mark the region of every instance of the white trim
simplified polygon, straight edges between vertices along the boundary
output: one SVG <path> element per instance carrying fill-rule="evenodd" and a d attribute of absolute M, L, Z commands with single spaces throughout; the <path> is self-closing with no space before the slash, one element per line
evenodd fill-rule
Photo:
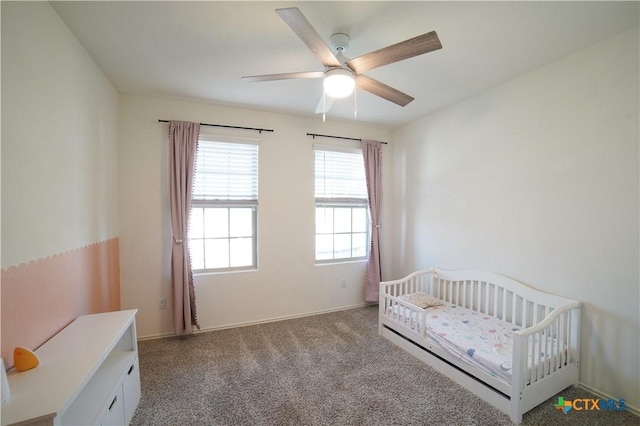
<path fill-rule="evenodd" d="M 194 334 L 199 334 L 208 332 L 228 329 L 242 327 L 264 324 L 286 320 L 295 319 L 318 315 L 329 313 L 349 310 L 359 308 L 366 306 L 365 302 L 358 304 L 324 310 L 315 311 L 306 313 L 289 315 L 261 320 L 255 321 L 251 321 L 233 324 L 203 328 L 198 331 L 194 331 Z M 172 333 L 160 333 L 158 334 L 143 336 L 138 336 L 138 341 L 150 340 L 176 336 Z"/>
<path fill-rule="evenodd" d="M 258 145 L 260 141 L 260 138 L 243 137 L 226 135 L 209 133 L 202 133 L 202 130 L 199 136 L 199 140 L 214 142 L 236 143 L 245 144 Z"/>
<path fill-rule="evenodd" d="M 362 154 L 362 149 L 354 146 L 351 147 L 342 145 L 334 145 L 317 143 L 313 143 L 313 150 L 325 151 L 342 152 L 356 154 Z M 360 144 L 360 141 L 354 141 L 355 143 Z"/>
<path fill-rule="evenodd" d="M 600 398 L 608 400 L 612 399 L 616 400 L 623 399 L 625 400 L 626 411 L 629 411 L 636 416 L 640 416 L 640 408 L 632 406 L 628 404 L 627 400 L 624 395 L 617 397 L 613 397 L 601 391 L 595 389 L 583 383 L 579 382 L 576 386 L 594 394 Z"/>
<path fill-rule="evenodd" d="M 367 262 L 369 257 L 365 256 L 363 257 L 339 258 L 335 258 L 323 260 L 316 260 L 315 266 L 335 265 L 339 265 L 347 263 Z"/>

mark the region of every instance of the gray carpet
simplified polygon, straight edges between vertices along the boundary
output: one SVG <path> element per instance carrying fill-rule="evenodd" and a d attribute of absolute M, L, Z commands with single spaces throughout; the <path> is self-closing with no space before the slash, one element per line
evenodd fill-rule
<path fill-rule="evenodd" d="M 198 334 L 184 338 L 169 338 L 139 342 L 142 397 L 131 424 L 136 425 L 512 425 L 507 416 L 381 337 L 377 333 L 377 306 L 372 306 L 304 318 Z M 524 425 L 563 425 L 567 424 L 638 425 L 640 419 L 629 412 L 569 412 L 566 416 L 552 406 L 558 398 L 553 398 L 524 416 Z M 593 396 L 579 388 L 571 388 L 560 394 L 568 400 Z"/>

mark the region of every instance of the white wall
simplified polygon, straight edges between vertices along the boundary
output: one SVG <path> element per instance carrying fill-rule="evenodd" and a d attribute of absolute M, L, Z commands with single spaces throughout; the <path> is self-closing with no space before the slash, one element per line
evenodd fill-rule
<path fill-rule="evenodd" d="M 118 93 L 48 2 L 1 2 L 2 68 L 1 72 L 2 94 L 2 180 L 1 184 L 2 204 L 2 275 L 2 355 L 8 367 L 12 365 L 11 351 L 18 345 L 34 349 L 47 340 L 79 315 L 118 309 L 120 305 L 118 256 L 117 131 Z"/>
<path fill-rule="evenodd" d="M 503 273 L 539 289 L 580 300 L 583 304 L 580 380 L 584 385 L 615 398 L 626 398 L 627 404 L 640 409 L 639 308 L 639 36 L 636 28 L 513 81 L 398 129 L 394 133 L 393 202 L 395 206 L 392 235 L 396 236 L 392 252 L 395 277 L 399 277 L 415 269 L 435 266 L 447 269 L 483 269 Z"/>
<path fill-rule="evenodd" d="M 158 123 L 158 119 L 171 119 L 274 129 L 273 133 L 261 133 L 206 127 L 202 127 L 201 132 L 259 138 L 258 271 L 196 276 L 195 281 L 198 320 L 203 329 L 229 326 L 341 308 L 362 304 L 365 262 L 336 265 L 314 266 L 313 139 L 305 134 L 309 132 L 388 141 L 389 130 L 358 123 L 345 123 L 329 119 L 323 124 L 321 117 L 301 117 L 188 102 L 123 95 L 120 104 L 120 169 L 121 291 L 123 308 L 138 307 L 138 334 L 142 337 L 173 333 L 171 309 L 157 310 L 157 297 L 164 296 L 170 301 L 170 253 L 171 233 L 167 169 L 168 143 L 167 139 L 168 123 Z M 323 144 L 332 143 L 344 146 L 351 142 L 322 139 Z M 347 289 L 340 288 L 341 278 L 347 279 Z"/>
<path fill-rule="evenodd" d="M 2 2 L 2 264 L 2 268 L 52 255 L 117 236 L 117 121 L 118 93 L 53 9 L 48 2 Z"/>

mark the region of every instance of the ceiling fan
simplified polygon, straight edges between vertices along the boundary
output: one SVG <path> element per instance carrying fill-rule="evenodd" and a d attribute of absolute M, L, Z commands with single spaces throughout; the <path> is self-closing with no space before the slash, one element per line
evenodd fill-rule
<path fill-rule="evenodd" d="M 349 36 L 342 33 L 332 35 L 330 39 L 331 48 L 327 45 L 299 9 L 295 7 L 274 10 L 294 32 L 307 46 L 325 67 L 324 71 L 296 72 L 242 77 L 243 80 L 252 82 L 291 79 L 324 78 L 324 95 L 319 104 L 316 112 L 326 112 L 335 98 L 348 97 L 353 91 L 355 86 L 403 107 L 415 99 L 414 98 L 373 78 L 368 77 L 362 73 L 372 69 L 440 49 L 442 46 L 436 32 L 432 31 L 398 43 L 352 59 L 347 59 L 343 55 L 349 45 Z"/>

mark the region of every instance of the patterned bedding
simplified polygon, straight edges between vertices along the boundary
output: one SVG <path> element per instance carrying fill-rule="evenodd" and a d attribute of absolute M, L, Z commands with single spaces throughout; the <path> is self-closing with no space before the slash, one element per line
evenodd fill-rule
<path fill-rule="evenodd" d="M 511 383 L 513 342 L 512 332 L 521 329 L 511 323 L 475 311 L 450 304 L 422 293 L 399 296 L 399 298 L 415 306 L 422 308 L 426 305 L 426 312 L 427 334 L 430 340 L 449 352 L 508 384 Z M 410 320 L 404 323 L 421 334 L 422 331 L 421 318 L 414 314 Z M 541 359 L 548 358 L 541 352 Z M 401 316 L 403 312 L 395 312 Z"/>

